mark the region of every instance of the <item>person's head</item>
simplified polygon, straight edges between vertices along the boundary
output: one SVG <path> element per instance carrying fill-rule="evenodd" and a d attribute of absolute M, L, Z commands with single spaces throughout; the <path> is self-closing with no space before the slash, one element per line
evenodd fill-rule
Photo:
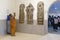
<path fill-rule="evenodd" d="M 59 17 L 60 19 L 60 16 Z"/>
<path fill-rule="evenodd" d="M 56 19 L 58 18 L 57 16 Z"/>
<path fill-rule="evenodd" d="M 52 19 L 54 17 L 52 14 Z"/>
<path fill-rule="evenodd" d="M 51 15 L 48 16 L 51 18 Z"/>
<path fill-rule="evenodd" d="M 9 14 L 9 16 L 12 16 L 12 14 Z"/>
<path fill-rule="evenodd" d="M 56 18 L 55 16 L 54 18 Z"/>
<path fill-rule="evenodd" d="M 16 15 L 16 13 L 14 13 L 14 18 Z"/>
<path fill-rule="evenodd" d="M 59 17 L 59 16 L 58 15 L 58 17 Z"/>

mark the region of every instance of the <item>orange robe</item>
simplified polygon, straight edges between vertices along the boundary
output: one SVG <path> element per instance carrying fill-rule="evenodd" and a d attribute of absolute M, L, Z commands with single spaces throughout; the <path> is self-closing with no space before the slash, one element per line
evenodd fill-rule
<path fill-rule="evenodd" d="M 14 36 L 16 31 L 16 22 L 15 17 L 12 16 L 10 19 L 11 31 L 11 35 Z"/>

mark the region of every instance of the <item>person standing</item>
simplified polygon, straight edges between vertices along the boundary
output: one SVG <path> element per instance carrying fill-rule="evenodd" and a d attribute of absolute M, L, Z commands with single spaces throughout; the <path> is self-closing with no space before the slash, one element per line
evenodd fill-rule
<path fill-rule="evenodd" d="M 16 28 L 16 23 L 15 14 L 14 12 L 14 17 L 11 13 L 10 23 L 11 27 L 11 36 L 15 36 Z"/>
<path fill-rule="evenodd" d="M 8 35 L 9 33 L 10 35 L 10 15 L 11 14 L 7 15 L 7 30 L 6 30 Z"/>
<path fill-rule="evenodd" d="M 54 31 L 58 32 L 57 31 L 58 27 L 57 28 L 58 24 L 58 18 L 56 16 L 54 19 L 54 28 L 53 26 Z"/>
<path fill-rule="evenodd" d="M 51 26 L 54 27 L 54 17 L 52 15 L 51 20 Z"/>
<path fill-rule="evenodd" d="M 60 15 L 58 18 L 58 25 L 60 28 Z"/>
<path fill-rule="evenodd" d="M 48 25 L 50 28 L 51 24 L 51 16 L 49 14 L 48 21 Z"/>

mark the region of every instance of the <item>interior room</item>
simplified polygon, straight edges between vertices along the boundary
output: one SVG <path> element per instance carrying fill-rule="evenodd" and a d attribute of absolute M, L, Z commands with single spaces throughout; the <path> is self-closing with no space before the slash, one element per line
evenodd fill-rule
<path fill-rule="evenodd" d="M 52 26 L 52 22 L 50 21 L 50 17 L 51 19 L 53 15 L 55 19 L 56 17 L 56 19 L 60 16 L 59 12 L 60 14 L 60 0 L 0 0 L 0 40 L 7 40 L 5 39 L 10 40 L 60 40 L 60 29 L 58 26 L 57 31 L 53 28 L 55 27 L 55 29 L 57 25 L 56 24 Z M 57 24 L 57 21 L 56 22 Z"/>

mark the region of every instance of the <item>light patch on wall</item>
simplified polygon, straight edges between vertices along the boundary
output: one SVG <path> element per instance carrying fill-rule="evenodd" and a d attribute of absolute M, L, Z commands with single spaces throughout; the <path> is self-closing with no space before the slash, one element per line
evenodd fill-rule
<path fill-rule="evenodd" d="M 0 0 L 0 20 L 5 19 L 6 19 L 6 13 L 5 9 L 6 9 L 8 5 L 7 4 L 8 0 Z"/>
<path fill-rule="evenodd" d="M 7 15 L 8 15 L 7 10 L 11 11 L 9 12 L 13 14 L 13 12 L 16 12 L 16 2 L 17 4 L 16 0 L 0 0 L 0 20 L 6 19 Z"/>

